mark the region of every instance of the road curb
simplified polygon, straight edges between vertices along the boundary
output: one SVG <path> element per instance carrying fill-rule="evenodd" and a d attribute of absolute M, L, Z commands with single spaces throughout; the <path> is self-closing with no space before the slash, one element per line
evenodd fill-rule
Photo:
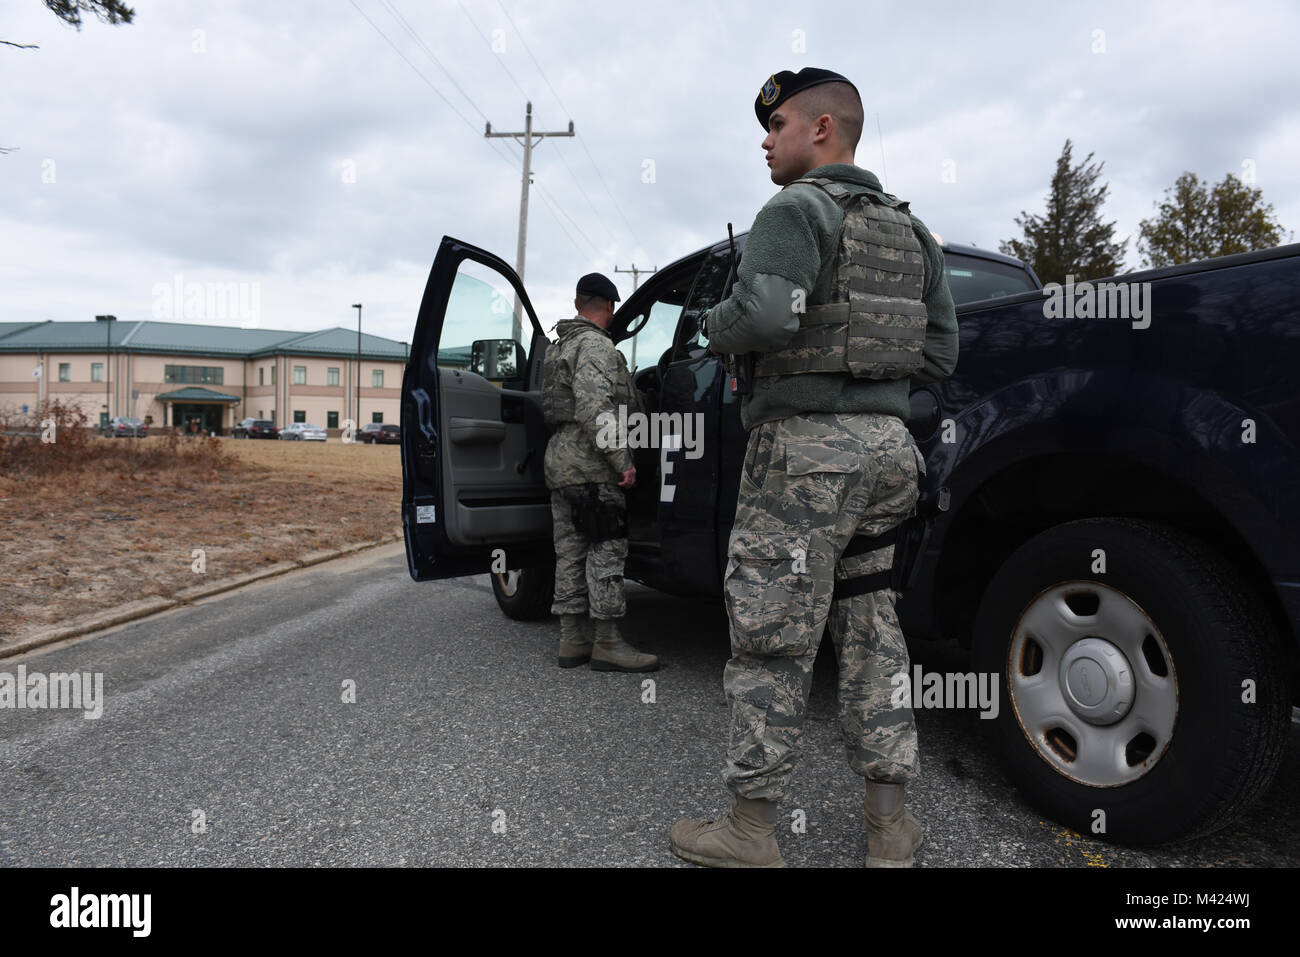
<path fill-rule="evenodd" d="M 184 589 L 171 596 L 159 596 L 122 605 L 66 624 L 52 626 L 18 642 L 0 644 L 0 659 L 14 656 L 42 646 L 77 637 L 144 618 L 209 597 L 236 590 L 247 585 L 277 577 L 296 570 L 355 555 L 361 552 L 402 541 L 401 534 L 376 541 L 358 543 L 337 549 L 310 553 L 294 560 L 282 562 L 267 568 L 200 586 Z"/>

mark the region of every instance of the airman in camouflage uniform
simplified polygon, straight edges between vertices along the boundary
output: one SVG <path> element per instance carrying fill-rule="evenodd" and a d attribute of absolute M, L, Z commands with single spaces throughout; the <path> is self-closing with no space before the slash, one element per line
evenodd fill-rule
<path fill-rule="evenodd" d="M 837 73 L 809 68 L 772 75 L 755 102 L 774 183 L 786 187 L 763 207 L 750 232 L 732 293 L 705 320 L 711 350 L 727 354 L 754 354 L 752 392 L 742 401 L 742 422 L 750 431 L 724 583 L 733 652 L 723 676 L 732 722 L 724 781 L 733 794 L 732 808 L 719 820 L 678 822 L 670 834 L 673 851 L 686 860 L 713 866 L 783 866 L 775 835 L 778 801 L 784 796 L 796 764 L 813 667 L 823 631 L 829 626 L 839 659 L 839 722 L 850 765 L 866 782 L 867 866 L 910 866 L 921 828 L 903 805 L 904 785 L 918 774 L 917 741 L 910 707 L 895 707 L 893 676 L 910 669 L 887 575 L 894 561 L 891 533 L 914 512 L 923 460 L 903 421 L 908 414 L 910 384 L 938 380 L 956 367 L 957 326 L 940 250 L 924 225 L 869 172 L 851 164 L 863 118 L 857 90 Z"/>
<path fill-rule="evenodd" d="M 544 458 L 546 482 L 551 493 L 556 570 L 552 613 L 562 616 L 558 666 L 574 667 L 590 661 L 592 670 L 645 672 L 658 669 L 658 657 L 641 653 L 621 639 L 616 622 L 626 614 L 623 574 L 627 553 L 626 501 L 623 489 L 635 485 L 635 470 L 625 436 L 610 442 L 620 420 L 619 405 L 629 412 L 640 410 L 639 401 L 623 355 L 617 350 L 607 329 L 619 296 L 613 282 L 594 272 L 578 280 L 575 318 L 557 323 L 558 341 L 546 351 L 542 410 L 552 433 Z M 588 629 L 587 613 L 594 622 L 594 640 Z"/>

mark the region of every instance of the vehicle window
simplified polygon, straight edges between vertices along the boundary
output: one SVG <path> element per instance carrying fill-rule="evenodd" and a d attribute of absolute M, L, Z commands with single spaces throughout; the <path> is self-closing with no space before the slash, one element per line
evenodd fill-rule
<path fill-rule="evenodd" d="M 726 281 L 729 274 L 731 265 L 729 248 L 708 256 L 694 288 L 686 311 L 689 318 L 683 340 L 683 348 L 687 350 L 707 346 L 707 339 L 699 329 L 699 317 L 705 311 L 711 308 L 723 299 Z"/>
<path fill-rule="evenodd" d="M 629 327 L 639 324 L 641 316 L 648 314 L 646 323 L 635 336 L 621 340 L 617 347 L 625 354 L 630 369 L 656 365 L 664 353 L 670 349 L 682 311 L 700 265 L 700 259 L 694 259 L 663 275 L 655 274 L 631 297 L 616 314 L 613 326 L 617 334 Z"/>
<path fill-rule="evenodd" d="M 461 263 L 451 289 L 438 345 L 439 357 L 463 355 L 466 366 L 470 361 L 473 343 L 477 341 L 496 341 L 498 345 L 481 353 L 482 359 L 489 364 L 487 377 L 493 379 L 510 379 L 523 370 L 514 370 L 514 351 L 508 340 L 518 341 L 523 347 L 526 359 L 532 336 L 532 323 L 522 303 L 518 304 L 519 330 L 515 329 L 515 295 L 513 287 L 501 274 L 476 262 L 466 260 Z"/>
<path fill-rule="evenodd" d="M 1021 267 L 954 253 L 945 253 L 945 273 L 954 302 L 957 305 L 1037 290 L 1026 271 Z"/>

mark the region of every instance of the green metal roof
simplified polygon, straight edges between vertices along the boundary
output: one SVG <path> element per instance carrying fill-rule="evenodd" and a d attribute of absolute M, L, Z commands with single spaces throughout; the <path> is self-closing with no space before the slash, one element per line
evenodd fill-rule
<path fill-rule="evenodd" d="M 177 402 L 190 401 L 223 402 L 233 403 L 242 401 L 240 397 L 217 392 L 201 387 L 188 387 L 162 394 L 156 397 L 161 400 Z"/>
<path fill-rule="evenodd" d="M 282 353 L 344 358 L 357 355 L 357 333 L 340 327 L 314 332 L 261 329 L 170 322 L 118 320 L 110 323 L 101 321 L 79 322 L 0 323 L 0 352 L 103 352 L 110 334 L 113 351 L 207 355 L 221 355 L 249 359 Z M 402 343 L 375 335 L 362 334 L 362 358 L 400 361 L 406 359 L 406 349 Z"/>
<path fill-rule="evenodd" d="M 357 331 L 336 327 L 313 333 L 298 333 L 296 338 L 276 344 L 275 348 L 267 347 L 255 355 L 269 355 L 276 351 L 287 351 L 303 355 L 341 356 L 356 356 L 358 342 Z M 381 337 L 363 333 L 361 337 L 361 352 L 363 357 L 382 358 L 404 361 L 407 355 L 406 347 L 401 343 Z"/>
<path fill-rule="evenodd" d="M 8 323 L 0 322 L 0 339 L 4 339 L 7 336 L 21 330 L 27 329 L 42 323 L 23 322 L 17 323 Z"/>

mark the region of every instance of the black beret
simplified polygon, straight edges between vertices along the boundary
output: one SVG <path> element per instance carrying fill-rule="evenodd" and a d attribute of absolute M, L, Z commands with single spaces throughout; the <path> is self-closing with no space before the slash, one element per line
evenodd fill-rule
<path fill-rule="evenodd" d="M 578 281 L 575 293 L 580 296 L 585 295 L 600 297 L 617 302 L 620 298 L 617 288 L 612 281 L 602 274 L 598 273 L 591 273 L 581 277 Z"/>
<path fill-rule="evenodd" d="M 823 83 L 840 82 L 854 86 L 847 78 L 835 72 L 818 68 L 807 67 L 795 73 L 788 71 L 781 71 L 771 76 L 761 89 L 755 101 L 755 111 L 759 121 L 764 130 L 768 130 L 771 113 L 781 104 L 799 92 Z"/>

